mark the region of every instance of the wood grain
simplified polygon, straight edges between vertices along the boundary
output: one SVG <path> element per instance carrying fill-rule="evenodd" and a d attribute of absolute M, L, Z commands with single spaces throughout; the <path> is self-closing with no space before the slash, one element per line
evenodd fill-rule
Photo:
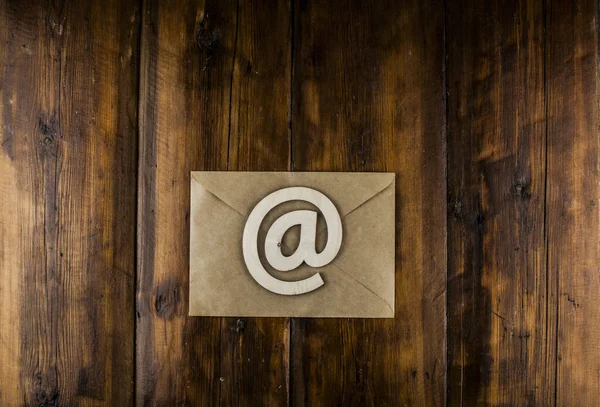
<path fill-rule="evenodd" d="M 288 322 L 283 319 L 188 318 L 189 228 L 190 170 L 286 170 L 289 159 L 289 107 L 291 56 L 289 6 L 285 3 L 260 4 L 192 1 L 184 4 L 173 2 L 146 2 L 143 16 L 140 125 L 139 252 L 139 281 L 137 297 L 137 404 L 180 405 L 281 405 L 287 403 Z"/>
<path fill-rule="evenodd" d="M 291 11 L 289 3 L 275 0 L 256 2 L 238 1 L 237 35 L 231 84 L 230 139 L 228 169 L 235 171 L 284 171 L 289 168 L 290 156 L 290 131 L 289 127 L 291 87 Z M 221 405 L 260 406 L 282 406 L 288 404 L 289 334 L 289 318 L 224 318 L 221 327 L 221 374 L 222 380 Z"/>
<path fill-rule="evenodd" d="M 467 1 L 448 4 L 448 176 L 448 397 L 449 405 L 552 405 L 554 396 L 555 328 L 552 319 L 556 300 L 547 283 L 544 227 L 546 118 L 544 92 L 544 9 L 541 3 L 533 1 L 512 3 Z"/>
<path fill-rule="evenodd" d="M 548 326 L 558 326 L 557 344 L 556 406 L 576 405 L 583 406 L 599 405 L 600 400 L 600 346 L 598 339 L 600 320 L 597 303 L 600 286 L 600 227 L 598 210 L 599 182 L 598 161 L 599 150 L 598 83 L 598 34 L 597 29 L 598 3 L 593 1 L 549 2 L 547 13 L 547 49 L 546 53 L 548 116 L 548 164 L 547 179 L 548 271 L 551 278 L 551 285 L 559 303 L 555 320 L 548 321 Z"/>
<path fill-rule="evenodd" d="M 1 1 L 0 7 L 0 130 L 2 142 L 0 152 L 0 194 L 1 198 L 0 231 L 0 405 L 131 405 L 133 397 L 134 258 L 137 121 L 137 96 L 139 11 L 134 1 L 44 2 Z"/>
<path fill-rule="evenodd" d="M 293 112 L 292 121 L 293 169 L 305 171 L 396 171 L 397 199 L 396 317 L 392 320 L 338 319 L 292 320 L 291 377 L 291 405 L 445 405 L 445 356 L 446 216 L 444 120 L 444 8 L 442 3 L 425 1 L 377 2 L 344 1 L 340 2 L 302 2 L 294 5 Z"/>
<path fill-rule="evenodd" d="M 599 149 L 598 52 L 598 3 L 591 0 L 543 1 L 366 1 L 117 0 L 0 0 L 0 405 L 308 405 L 526 405 L 591 406 L 600 404 L 600 313 L 594 303 L 600 289 Z M 396 317 L 392 320 L 351 319 L 188 318 L 189 204 L 190 170 L 286 171 L 388 171 L 397 173 Z"/>

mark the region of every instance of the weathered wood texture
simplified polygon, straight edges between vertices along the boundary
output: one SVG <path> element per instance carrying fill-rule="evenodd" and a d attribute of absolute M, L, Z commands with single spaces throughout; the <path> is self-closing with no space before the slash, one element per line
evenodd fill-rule
<path fill-rule="evenodd" d="M 286 2 L 259 3 L 214 1 L 188 3 L 148 1 L 143 7 L 140 131 L 139 246 L 139 278 L 137 294 L 137 404 L 236 405 L 286 405 L 288 395 L 287 372 L 289 349 L 288 322 L 284 319 L 188 318 L 189 228 L 190 170 L 286 170 L 289 165 L 289 110 L 291 63 L 290 8 Z"/>
<path fill-rule="evenodd" d="M 544 11 L 542 2 L 532 1 L 502 3 L 498 1 L 483 2 L 466 0 L 448 3 L 447 8 L 448 154 L 448 369 L 449 405 L 551 405 L 554 395 L 555 355 L 555 297 L 548 288 L 544 229 L 546 114 L 544 91 Z"/>
<path fill-rule="evenodd" d="M 600 290 L 598 43 L 598 3 L 591 0 L 538 1 L 300 1 L 188 0 L 0 1 L 0 405 L 458 405 L 527 405 L 590 406 L 600 404 L 600 314 L 594 304 Z M 191 170 L 286 170 L 397 172 L 397 227 L 396 318 L 392 320 L 188 318 L 189 188 Z"/>
<path fill-rule="evenodd" d="M 134 251 L 136 192 L 139 13 L 137 1 L 58 1 L 54 2 L 2 1 L 0 5 L 0 201 L 0 405 L 125 405 L 133 402 L 134 285 L 135 269 Z"/>
<path fill-rule="evenodd" d="M 555 319 L 547 322 L 548 329 L 557 328 L 556 406 L 585 406 L 600 405 L 600 315 L 598 304 L 600 289 L 600 275 L 599 170 L 598 63 L 598 3 L 594 1 L 563 1 L 548 3 L 546 24 L 548 33 L 546 55 L 548 120 L 547 151 L 548 157 L 546 207 L 548 255 L 548 272 L 551 288 L 558 302 Z"/>
<path fill-rule="evenodd" d="M 284 171 L 288 169 L 290 160 L 289 111 L 291 92 L 291 20 L 290 3 L 277 0 L 248 2 L 239 0 L 237 15 L 237 30 L 231 86 L 228 169 L 238 171 Z M 286 405 L 288 401 L 289 320 L 284 318 L 226 318 L 221 323 L 221 405 L 272 406 Z"/>
<path fill-rule="evenodd" d="M 292 320 L 291 399 L 292 405 L 443 405 L 445 401 L 446 206 L 444 122 L 444 4 L 436 1 L 376 2 L 346 1 L 341 2 L 299 2 L 294 8 L 294 52 L 292 129 L 294 170 L 313 171 L 383 171 L 396 172 L 397 197 L 396 316 L 393 320 L 330 319 Z"/>

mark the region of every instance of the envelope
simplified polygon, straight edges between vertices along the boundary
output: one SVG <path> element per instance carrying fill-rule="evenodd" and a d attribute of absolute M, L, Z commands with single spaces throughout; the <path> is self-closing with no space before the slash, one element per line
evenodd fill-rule
<path fill-rule="evenodd" d="M 191 172 L 189 316 L 393 318 L 395 297 L 395 173 L 242 172 Z M 288 264 L 303 260 L 294 269 L 284 270 L 272 261 L 275 257 Z M 277 287 L 296 287 L 283 295 Z M 274 241 L 275 229 L 286 231 Z M 296 293 L 297 287 L 308 287 L 306 292 Z M 324 260 L 327 264 L 319 265 L 314 259 Z"/>

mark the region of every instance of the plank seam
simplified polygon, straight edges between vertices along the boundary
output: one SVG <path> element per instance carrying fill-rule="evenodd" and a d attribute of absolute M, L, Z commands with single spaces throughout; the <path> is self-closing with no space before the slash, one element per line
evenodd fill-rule
<path fill-rule="evenodd" d="M 289 171 L 294 172 L 294 150 L 293 127 L 293 119 L 294 67 L 294 21 L 295 17 L 294 8 L 294 2 L 290 0 L 290 64 L 289 103 L 288 123 L 289 141 Z M 291 406 L 291 396 L 293 393 L 291 387 L 292 382 L 291 378 L 292 372 L 291 366 L 292 360 L 292 343 L 294 319 L 292 318 L 287 318 L 288 333 L 287 338 L 287 359 L 286 372 L 287 400 L 287 407 Z"/>
<path fill-rule="evenodd" d="M 231 136 L 233 97 L 233 86 L 235 70 L 235 65 L 238 41 L 239 23 L 239 0 L 236 0 L 236 21 L 234 41 L 230 78 L 229 101 L 229 107 L 227 149 L 227 157 L 226 168 L 228 172 L 230 170 Z M 222 365 L 223 361 L 223 339 L 222 335 L 224 318 L 219 318 L 219 378 L 222 378 L 223 369 Z M 236 380 L 237 390 L 237 405 L 240 405 L 240 381 Z M 219 394 L 218 405 L 222 406 L 222 396 L 221 392 L 222 388 L 220 384 L 219 389 Z"/>
<path fill-rule="evenodd" d="M 137 85 L 137 125 L 136 132 L 137 144 L 136 161 L 135 166 L 136 170 L 135 183 L 135 211 L 137 220 L 140 209 L 140 197 L 139 193 L 140 183 L 140 166 L 142 161 L 140 156 L 142 151 L 141 144 L 142 141 L 140 121 L 142 106 L 141 84 L 142 66 L 141 55 L 143 35 L 143 28 L 144 8 L 145 4 L 144 0 L 139 0 L 138 52 L 137 59 L 138 66 Z M 140 266 L 138 245 L 139 243 L 138 225 L 136 224 L 135 229 L 133 246 L 134 256 L 134 269 L 133 284 L 134 290 L 133 301 L 134 303 L 133 310 L 133 393 L 132 398 L 134 407 L 137 405 L 137 376 L 138 372 L 137 343 L 138 339 L 137 335 L 138 321 L 137 315 L 138 311 L 137 304 L 138 282 L 138 271 Z"/>
<path fill-rule="evenodd" d="M 543 49 L 544 47 L 543 70 L 544 104 L 545 114 L 545 129 L 544 164 L 545 168 L 544 175 L 544 216 L 543 220 L 545 259 L 546 277 L 546 337 L 549 338 L 550 331 L 549 329 L 550 325 L 548 321 L 551 303 L 550 298 L 550 289 L 551 275 L 549 263 L 548 224 L 547 226 L 548 209 L 547 205 L 548 195 L 548 175 L 549 169 L 548 165 L 549 143 L 549 114 L 548 91 L 547 63 L 548 61 L 548 27 L 549 9 L 548 2 L 545 0 L 542 5 L 544 17 L 543 28 L 544 36 Z M 556 333 L 554 339 L 554 382 L 553 405 L 556 405 L 558 384 L 558 321 L 559 317 L 558 306 L 558 279 L 556 279 L 556 299 L 557 297 L 556 306 L 555 327 Z"/>
<path fill-rule="evenodd" d="M 443 5 L 443 58 L 442 62 L 443 88 L 443 103 L 444 107 L 443 128 L 444 158 L 444 166 L 443 164 L 445 187 L 446 195 L 444 200 L 446 206 L 445 210 L 446 216 L 445 223 L 446 232 L 445 253 L 446 275 L 445 288 L 447 294 L 449 289 L 448 281 L 449 279 L 448 273 L 449 267 L 449 247 L 448 243 L 449 239 L 449 230 L 448 226 L 449 222 L 448 199 L 449 192 L 448 165 L 449 158 L 448 139 L 448 124 L 449 110 L 448 97 L 449 93 L 448 82 L 448 63 L 449 59 L 448 52 L 447 10 L 448 2 L 444 0 Z M 446 293 L 444 319 L 445 341 L 444 369 L 445 375 L 443 386 L 445 396 L 443 400 L 443 405 L 447 407 L 449 398 L 448 386 L 449 370 L 448 354 L 450 339 L 448 325 L 450 304 L 449 303 L 449 297 Z"/>

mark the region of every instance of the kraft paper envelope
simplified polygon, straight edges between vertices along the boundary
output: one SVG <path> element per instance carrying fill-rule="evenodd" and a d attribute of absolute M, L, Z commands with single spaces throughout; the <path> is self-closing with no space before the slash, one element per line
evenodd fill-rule
<path fill-rule="evenodd" d="M 257 316 L 390 318 L 394 316 L 395 232 L 395 173 L 216 172 L 191 172 L 190 258 L 189 314 L 193 316 Z M 286 213 L 301 210 L 317 211 L 315 253 L 321 253 L 335 231 L 330 232 L 320 208 L 311 203 L 298 200 L 281 203 L 268 212 L 260 226 L 256 239 L 260 262 L 270 276 L 282 281 L 298 281 L 307 279 L 318 273 L 324 284 L 310 292 L 297 295 L 284 295 L 272 292 L 260 285 L 249 271 L 242 242 L 247 219 L 259 202 L 272 193 L 289 187 L 301 187 L 318 191 L 332 202 L 341 220 L 342 239 L 337 254 L 330 263 L 320 267 L 312 267 L 305 263 L 292 270 L 280 272 L 271 266 L 265 255 L 265 240 L 270 227 Z M 277 244 L 283 256 L 291 256 L 299 247 L 302 226 L 291 226 Z"/>

